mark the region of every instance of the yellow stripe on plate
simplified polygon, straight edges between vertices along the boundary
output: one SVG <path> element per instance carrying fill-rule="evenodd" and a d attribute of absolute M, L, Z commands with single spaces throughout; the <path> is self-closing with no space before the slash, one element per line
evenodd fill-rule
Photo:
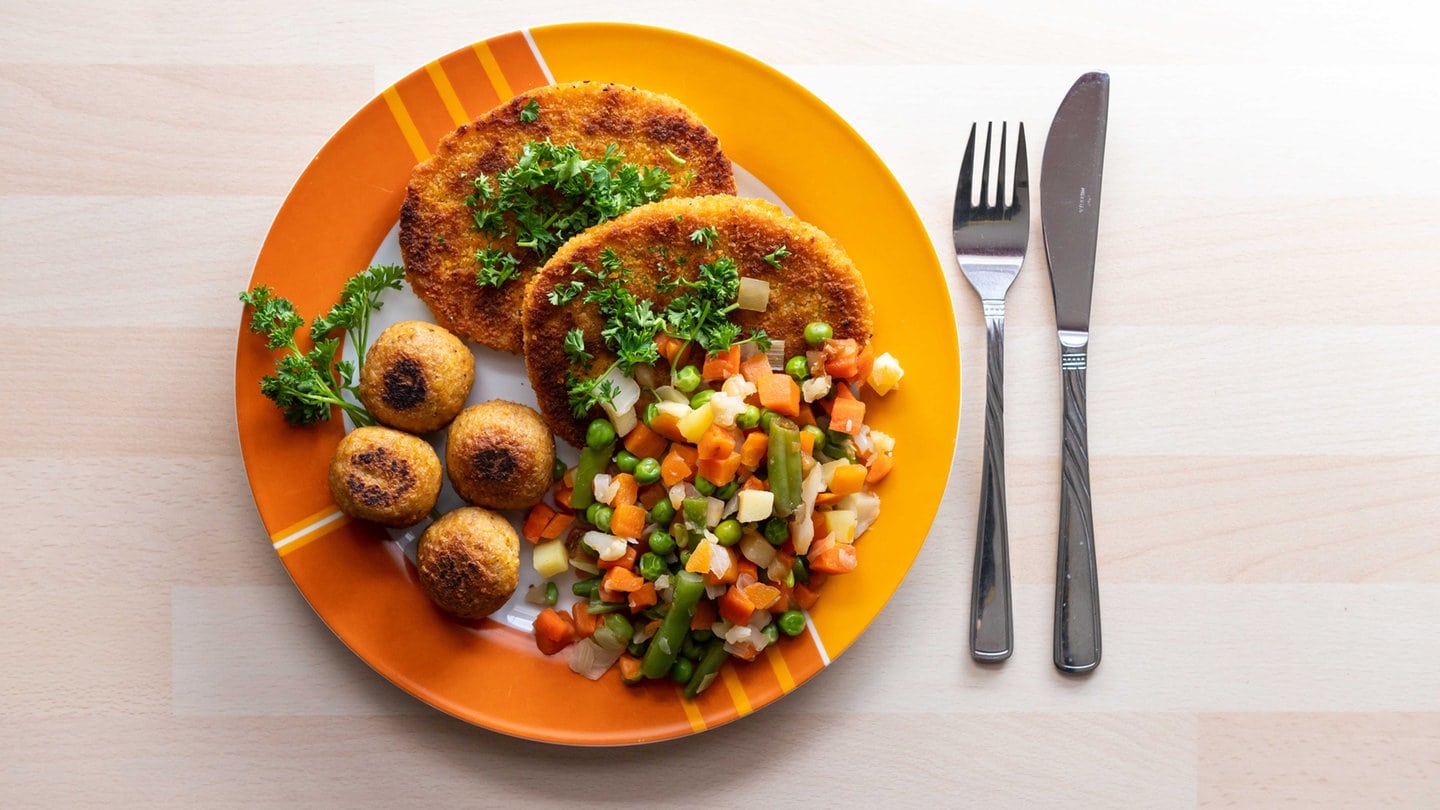
<path fill-rule="evenodd" d="M 471 120 L 463 106 L 442 67 L 438 61 L 433 61 L 424 66 L 454 123 L 458 126 L 466 123 Z"/>
<path fill-rule="evenodd" d="M 737 709 L 738 716 L 742 717 L 747 715 L 753 711 L 751 704 L 738 677 L 735 673 L 733 667 L 724 667 L 721 671 L 721 676 L 728 690 Z"/>
<path fill-rule="evenodd" d="M 777 645 L 772 644 L 766 648 L 766 656 L 782 689 L 782 693 L 793 691 L 796 685 L 792 674 Z"/>
<path fill-rule="evenodd" d="M 417 160 L 422 161 L 430 159 L 430 153 L 394 85 L 383 91 L 382 95 L 406 140 Z"/>
<path fill-rule="evenodd" d="M 678 688 L 677 692 L 680 696 L 681 704 L 694 732 L 701 732 L 706 730 L 707 726 L 699 709 L 693 701 L 685 698 L 683 692 L 683 688 Z"/>
<path fill-rule="evenodd" d="M 503 74 L 499 64 L 486 42 L 481 41 L 474 44 L 473 49 L 491 83 L 502 103 L 511 99 L 515 95 Z"/>

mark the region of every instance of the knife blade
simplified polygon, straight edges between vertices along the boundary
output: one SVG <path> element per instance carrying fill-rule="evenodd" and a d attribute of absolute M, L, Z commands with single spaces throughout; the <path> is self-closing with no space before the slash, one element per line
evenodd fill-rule
<path fill-rule="evenodd" d="M 1097 242 L 1109 95 L 1109 75 L 1093 71 L 1078 78 L 1062 101 L 1050 128 L 1042 160 L 1041 193 L 1042 231 L 1049 266 L 1061 355 L 1063 406 L 1060 521 L 1057 560 L 1053 656 L 1056 668 L 1067 673 L 1082 673 L 1095 669 L 1101 658 L 1100 616 L 1089 469 L 1085 387 L 1091 304 Z"/>

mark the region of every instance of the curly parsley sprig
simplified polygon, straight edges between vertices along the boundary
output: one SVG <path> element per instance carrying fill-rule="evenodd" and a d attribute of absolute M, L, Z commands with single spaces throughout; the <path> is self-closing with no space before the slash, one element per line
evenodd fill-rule
<path fill-rule="evenodd" d="M 309 328 L 313 346 L 308 352 L 300 349 L 295 335 L 306 323 L 289 299 L 275 296 L 269 286 L 261 285 L 238 296 L 252 311 L 249 330 L 266 338 L 267 349 L 286 351 L 276 362 L 276 373 L 262 377 L 260 391 L 280 408 L 287 422 L 298 427 L 330 419 L 334 407 L 341 407 L 358 427 L 377 423 L 364 408 L 342 397 L 344 391 L 356 396 L 355 372 L 363 363 L 371 313 L 384 305 L 379 296 L 386 289 L 399 289 L 404 269 L 394 265 L 376 265 L 346 281 L 339 300 L 326 314 L 316 317 Z M 335 360 L 342 342 L 331 334 L 343 329 L 356 348 L 357 362 Z"/>

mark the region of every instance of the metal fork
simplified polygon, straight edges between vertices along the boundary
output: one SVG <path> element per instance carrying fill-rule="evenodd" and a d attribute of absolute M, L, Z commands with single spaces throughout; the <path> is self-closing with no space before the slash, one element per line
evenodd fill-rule
<path fill-rule="evenodd" d="M 952 228 L 957 260 L 964 275 L 981 298 L 987 330 L 987 392 L 982 480 L 973 579 L 970 634 L 971 655 L 982 662 L 1008 659 L 1013 649 L 1013 633 L 1004 470 L 1003 391 L 1004 298 L 1023 265 L 1029 234 L 1028 166 L 1023 123 L 1019 125 L 1009 199 L 1006 204 L 1007 125 L 1002 121 L 995 186 L 990 181 L 993 123 L 987 123 L 978 203 L 972 201 L 977 125 L 972 125 L 959 176 Z"/>

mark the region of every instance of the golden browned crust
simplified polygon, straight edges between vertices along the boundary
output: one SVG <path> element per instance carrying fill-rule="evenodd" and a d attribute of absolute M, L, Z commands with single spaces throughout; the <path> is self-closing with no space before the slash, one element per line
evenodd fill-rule
<path fill-rule="evenodd" d="M 735 193 L 731 166 L 717 139 L 694 114 L 673 99 L 646 91 L 610 84 L 582 82 L 549 86 L 526 92 L 443 138 L 431 159 L 415 167 L 402 209 L 400 239 L 408 282 L 430 308 L 439 324 L 465 339 L 514 354 L 522 351 L 520 316 L 525 285 L 539 263 L 530 250 L 515 246 L 513 234 L 497 240 L 478 233 L 464 199 L 474 192 L 472 181 L 480 172 L 492 176 L 512 166 L 525 143 L 549 139 L 557 145 L 574 144 L 585 157 L 600 157 L 613 142 L 624 152 L 627 163 L 665 168 L 675 181 L 670 197 Z M 518 276 L 497 289 L 477 285 L 475 252 L 488 246 L 508 250 L 521 260 Z M 532 98 L 541 106 L 536 121 L 522 122 L 519 113 Z M 681 167 L 673 162 L 666 150 L 687 162 Z M 695 173 L 687 183 L 683 175 Z"/>
<path fill-rule="evenodd" d="M 518 581 L 519 538 L 510 522 L 500 515 L 482 508 L 462 507 L 441 517 L 428 527 L 419 540 L 416 555 L 417 568 L 422 588 L 433 602 L 448 613 L 463 619 L 477 619 L 499 610 L 514 592 Z"/>
<path fill-rule="evenodd" d="M 666 200 L 640 207 L 576 236 L 560 249 L 535 278 L 526 296 L 524 318 L 527 371 L 543 416 L 555 434 L 576 446 L 583 444 L 587 422 L 603 414 L 598 408 L 579 420 L 570 413 L 565 383 L 569 363 L 561 347 L 566 333 L 577 326 L 586 332 L 586 349 L 596 356 L 590 369 L 579 376 L 593 376 L 604 371 L 615 358 L 600 340 L 601 317 L 596 306 L 576 300 L 557 308 L 546 297 L 560 283 L 572 280 L 572 265 L 577 261 L 597 270 L 602 249 L 615 250 L 630 272 L 628 287 L 640 298 L 652 298 L 660 312 L 675 293 L 657 293 L 655 282 L 678 273 L 693 280 L 699 265 L 727 256 L 736 261 L 741 276 L 761 279 L 770 283 L 770 304 L 765 312 L 735 311 L 732 319 L 747 329 L 762 328 L 773 340 L 783 340 L 790 354 L 803 345 L 804 325 L 817 320 L 831 324 L 836 338 L 854 338 L 865 344 L 872 334 L 872 308 L 860 273 L 837 242 L 816 227 L 788 215 L 768 202 L 724 196 Z M 714 227 L 718 237 L 710 249 L 692 242 L 689 234 L 704 227 Z M 777 269 L 762 258 L 783 244 L 790 252 Z"/>
<path fill-rule="evenodd" d="M 551 483 L 555 459 L 554 440 L 540 415 L 527 406 L 502 400 L 495 400 L 466 408 L 452 423 L 447 435 L 446 467 L 452 485 L 459 496 L 470 503 L 495 509 L 524 509 L 539 503 Z"/>
<path fill-rule="evenodd" d="M 441 484 L 441 471 L 439 458 L 429 443 L 407 433 L 379 426 L 358 428 L 344 437 L 338 446 L 329 468 L 329 485 L 332 496 L 341 510 L 350 516 L 396 528 L 413 525 L 425 517 L 436 504 Z"/>
<path fill-rule="evenodd" d="M 370 348 L 360 372 L 358 395 L 366 410 L 382 424 L 413 433 L 426 433 L 440 429 L 450 422 L 464 406 L 474 381 L 474 357 L 462 341 L 441 327 L 423 321 L 402 321 L 385 329 Z"/>

